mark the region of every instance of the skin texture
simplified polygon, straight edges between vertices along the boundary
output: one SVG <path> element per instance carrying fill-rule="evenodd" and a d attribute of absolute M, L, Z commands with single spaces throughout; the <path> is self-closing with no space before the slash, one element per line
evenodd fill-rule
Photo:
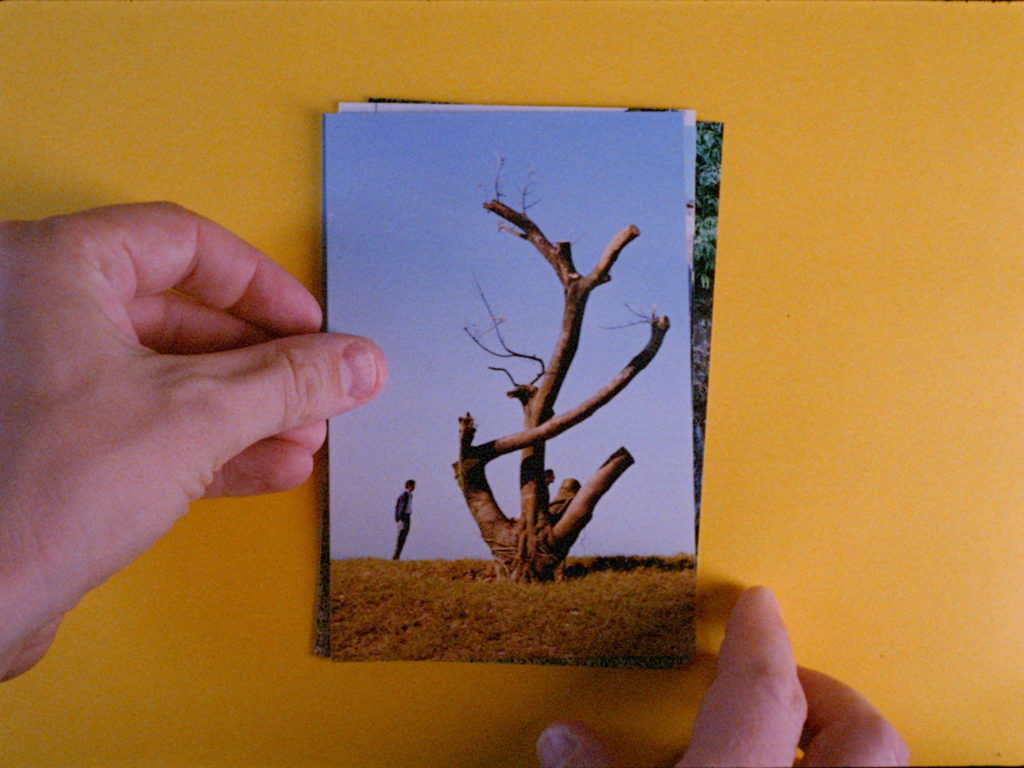
<path fill-rule="evenodd" d="M 0 222 L 0 477 L 0 680 L 31 668 L 47 651 L 64 615 L 89 591 L 137 557 L 186 513 L 189 502 L 205 496 L 238 495 L 285 490 L 307 479 L 326 432 L 325 419 L 363 404 L 378 394 L 388 373 L 383 355 L 372 342 L 348 335 L 318 333 L 322 314 L 314 297 L 269 258 L 216 224 L 174 205 L 162 203 L 108 207 L 36 222 Z M 804 750 L 803 764 L 906 765 L 908 749 L 894 729 L 858 693 L 820 673 L 797 668 L 776 599 L 762 587 L 743 594 L 728 622 L 717 675 L 700 709 L 682 765 L 791 765 L 798 746 Z M 631 763 L 611 754 L 592 730 L 578 723 L 556 723 L 539 738 L 538 755 L 543 768 L 590 768 Z"/>
<path fill-rule="evenodd" d="M 35 664 L 48 648 L 63 615 L 89 591 L 137 557 L 184 515 L 191 501 L 206 496 L 249 494 L 289 489 L 307 478 L 326 432 L 325 419 L 367 402 L 379 392 L 386 378 L 386 361 L 373 342 L 352 336 L 320 333 L 321 309 L 312 295 L 264 254 L 212 222 L 173 204 L 113 206 L 39 221 L 0 223 L 0 460 L 0 670 L 0 680 L 15 676 Z"/>
<path fill-rule="evenodd" d="M 767 766 L 794 765 L 798 746 L 804 753 L 799 765 L 824 765 L 895 766 L 909 763 L 908 748 L 894 728 L 861 696 L 842 683 L 820 673 L 797 668 L 775 596 L 763 587 L 754 587 L 743 594 L 732 611 L 720 651 L 717 675 L 700 706 L 686 753 L 677 766 Z M 594 731 L 579 723 L 562 722 L 552 725 L 538 740 L 538 755 L 542 768 L 596 768 L 636 764 L 611 753 Z"/>

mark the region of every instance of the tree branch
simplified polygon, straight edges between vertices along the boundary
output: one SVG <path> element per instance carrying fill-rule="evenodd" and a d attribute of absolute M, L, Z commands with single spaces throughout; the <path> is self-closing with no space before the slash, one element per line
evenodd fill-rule
<path fill-rule="evenodd" d="M 499 223 L 498 228 L 499 230 L 524 239 L 528 239 L 526 235 L 522 232 L 516 229 L 505 224 Z"/>
<path fill-rule="evenodd" d="M 467 327 L 463 327 L 464 332 L 473 340 L 476 345 L 489 354 L 495 357 L 502 358 L 515 358 L 533 361 L 540 367 L 540 371 L 531 382 L 532 384 L 543 375 L 546 369 L 544 362 L 540 357 L 524 353 L 518 353 L 508 348 L 503 341 L 500 342 L 505 352 L 499 352 L 492 349 L 482 342 L 479 336 L 477 335 Z M 504 371 L 508 373 L 507 369 L 489 366 L 490 370 Z M 515 380 L 512 384 L 516 385 Z"/>
<path fill-rule="evenodd" d="M 616 330 L 623 329 L 640 325 L 649 325 L 656 317 L 656 308 L 652 309 L 650 314 L 640 312 L 634 309 L 627 303 L 625 308 L 637 319 L 631 322 L 621 324 L 612 326 L 600 326 L 605 330 Z"/>
<path fill-rule="evenodd" d="M 566 478 L 562 483 L 555 497 L 550 500 L 547 512 L 549 520 L 556 522 L 560 519 L 565 512 L 568 505 L 579 491 L 581 486 L 579 482 L 574 478 Z"/>
<path fill-rule="evenodd" d="M 496 166 L 494 182 L 494 199 L 499 200 L 503 197 L 501 190 L 501 185 L 502 171 L 507 157 L 498 154 L 496 157 L 497 162 Z"/>
<path fill-rule="evenodd" d="M 536 205 L 538 201 L 530 201 L 531 194 L 533 193 L 533 179 L 534 167 L 532 166 L 528 169 L 524 183 L 520 190 L 521 196 L 521 211 L 525 214 L 528 210 Z"/>
<path fill-rule="evenodd" d="M 634 462 L 633 456 L 623 447 L 614 452 L 574 496 L 565 509 L 564 513 L 553 528 L 552 533 L 558 547 L 568 551 L 582 530 L 592 517 L 593 511 L 601 497 L 609 490 L 616 481 Z"/>
<path fill-rule="evenodd" d="M 562 385 L 576 353 L 585 309 L 590 292 L 598 285 L 610 280 L 609 272 L 624 247 L 639 235 L 639 230 L 633 225 L 619 232 L 610 242 L 598 263 L 586 279 L 574 279 L 565 285 L 565 306 L 560 334 L 547 368 L 550 372 L 538 388 L 538 417 L 540 421 L 544 420 L 552 413 Z"/>
<path fill-rule="evenodd" d="M 587 277 L 587 285 L 592 288 L 611 280 L 609 272 L 623 249 L 640 234 L 639 230 L 635 225 L 631 225 L 615 235 L 607 246 L 601 258 Z"/>
<path fill-rule="evenodd" d="M 514 351 L 508 346 L 500 329 L 502 320 L 496 316 L 479 282 L 474 274 L 473 278 L 475 286 L 491 320 L 491 326 L 504 353 L 498 352 L 485 345 L 482 340 L 482 333 L 471 331 L 468 327 L 464 326 L 463 330 L 478 346 L 490 355 L 501 358 L 518 358 L 534 361 L 539 367 L 539 372 L 531 381 L 529 386 L 533 385 L 544 373 L 546 369 L 544 362 L 540 357 Z M 503 371 L 507 374 L 515 387 L 521 386 L 513 378 L 511 374 L 504 368 L 492 367 L 491 370 Z"/>
<path fill-rule="evenodd" d="M 538 385 L 536 416 L 538 424 L 550 417 L 564 381 L 577 352 L 588 295 L 581 280 L 571 282 L 565 292 L 565 302 L 559 335 L 547 366 L 547 372 Z"/>
<path fill-rule="evenodd" d="M 652 320 L 650 338 L 645 348 L 626 365 L 612 381 L 575 407 L 542 422 L 537 426 L 481 444 L 474 449 L 483 460 L 489 461 L 498 456 L 519 450 L 537 442 L 551 439 L 586 419 L 609 402 L 631 382 L 654 358 L 669 328 L 669 319 L 663 316 Z"/>
<path fill-rule="evenodd" d="M 510 372 L 506 369 L 502 367 L 488 366 L 488 370 L 491 370 L 505 373 L 509 379 L 513 387 L 517 388 L 521 386 L 515 380 Z"/>
<path fill-rule="evenodd" d="M 476 433 L 475 421 L 468 411 L 464 417 L 459 417 L 460 457 L 460 461 L 470 457 L 472 449 L 472 443 Z"/>
<path fill-rule="evenodd" d="M 460 451 L 458 460 L 453 466 L 457 480 L 462 491 L 468 507 L 484 539 L 489 544 L 500 543 L 510 536 L 512 524 L 499 507 L 487 480 L 485 469 L 487 461 L 478 455 L 478 450 L 472 444 L 476 432 L 475 421 L 468 412 L 464 417 L 459 418 Z"/>
<path fill-rule="evenodd" d="M 493 199 L 482 206 L 519 229 L 514 233 L 532 243 L 541 254 L 554 268 L 563 286 L 567 285 L 570 279 L 579 276 L 572 261 L 570 244 L 561 242 L 553 245 L 536 224 L 524 213 L 517 211 L 502 203 L 498 199 Z"/>

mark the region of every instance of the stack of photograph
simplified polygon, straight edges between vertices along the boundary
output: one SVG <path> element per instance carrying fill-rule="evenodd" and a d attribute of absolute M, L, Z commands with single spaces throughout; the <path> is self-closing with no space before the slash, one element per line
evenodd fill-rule
<path fill-rule="evenodd" d="M 323 223 L 328 329 L 372 337 L 388 355 L 389 383 L 375 402 L 330 423 L 324 522 L 322 613 L 324 654 L 345 661 L 433 660 L 669 667 L 685 664 L 694 653 L 694 600 L 722 142 L 722 124 L 701 122 L 688 110 L 537 108 L 371 102 L 344 104 L 323 119 Z"/>

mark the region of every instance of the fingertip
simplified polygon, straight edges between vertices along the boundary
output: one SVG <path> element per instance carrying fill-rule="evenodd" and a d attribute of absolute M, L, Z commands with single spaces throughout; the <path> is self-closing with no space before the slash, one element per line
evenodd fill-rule
<path fill-rule="evenodd" d="M 256 443 L 228 461 L 215 475 L 204 495 L 208 498 L 223 496 L 235 497 L 287 491 L 297 487 L 308 479 L 314 468 L 313 453 L 293 440 L 272 437 Z"/>
<path fill-rule="evenodd" d="M 909 748 L 897 729 L 862 695 L 848 685 L 823 673 L 801 667 L 798 671 L 799 680 L 807 698 L 808 709 L 805 730 L 801 745 L 805 752 L 805 764 L 889 765 L 894 766 L 907 765 L 909 761 Z"/>
<path fill-rule="evenodd" d="M 572 721 L 557 721 L 549 726 L 539 737 L 536 746 L 538 759 L 542 768 L 605 768 L 612 763 L 607 749 L 594 732 L 584 724 Z"/>
<path fill-rule="evenodd" d="M 312 455 L 320 449 L 326 440 L 327 430 L 327 424 L 325 420 L 319 420 L 306 425 L 281 432 L 274 436 L 276 439 L 291 442 L 301 447 Z"/>
<path fill-rule="evenodd" d="M 344 364 L 343 378 L 346 394 L 357 404 L 368 402 L 379 394 L 387 380 L 388 370 L 386 359 L 383 353 L 375 343 L 363 337 L 344 336 L 338 335 L 345 340 L 341 358 Z"/>
<path fill-rule="evenodd" d="M 536 743 L 538 759 L 542 768 L 560 768 L 565 764 L 565 759 L 575 751 L 578 741 L 578 737 L 574 729 L 567 723 L 554 723 L 542 732 Z"/>
<path fill-rule="evenodd" d="M 760 585 L 756 585 L 750 587 L 743 592 L 740 598 L 755 603 L 773 605 L 778 609 L 778 600 L 772 591 L 767 587 Z"/>
<path fill-rule="evenodd" d="M 762 645 L 770 637 L 776 642 L 784 640 L 788 646 L 788 637 L 783 620 L 780 604 L 774 594 L 764 586 L 755 586 L 743 591 L 729 615 L 726 626 L 726 645 L 738 643 L 745 647 Z"/>
<path fill-rule="evenodd" d="M 297 307 L 297 314 L 295 320 L 296 331 L 303 333 L 314 333 L 322 330 L 324 321 L 322 308 L 320 304 L 312 294 L 307 292 L 306 296 L 301 301 L 301 307 Z"/>
<path fill-rule="evenodd" d="M 733 615 L 751 613 L 770 615 L 776 615 L 781 618 L 781 607 L 774 593 L 766 587 L 758 585 L 749 588 L 741 594 L 733 610 Z"/>

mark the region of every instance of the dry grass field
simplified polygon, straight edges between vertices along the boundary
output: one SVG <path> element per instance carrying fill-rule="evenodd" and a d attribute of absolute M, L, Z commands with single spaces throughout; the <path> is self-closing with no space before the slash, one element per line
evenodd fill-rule
<path fill-rule="evenodd" d="M 376 661 L 393 660 L 496 661 L 646 667 L 674 667 L 686 663 L 694 648 L 694 560 L 688 555 L 671 558 L 633 557 L 568 558 L 564 580 L 560 582 L 521 584 L 495 580 L 492 562 L 479 560 L 397 562 L 375 559 L 336 560 L 331 563 L 332 633 L 332 659 Z"/>

